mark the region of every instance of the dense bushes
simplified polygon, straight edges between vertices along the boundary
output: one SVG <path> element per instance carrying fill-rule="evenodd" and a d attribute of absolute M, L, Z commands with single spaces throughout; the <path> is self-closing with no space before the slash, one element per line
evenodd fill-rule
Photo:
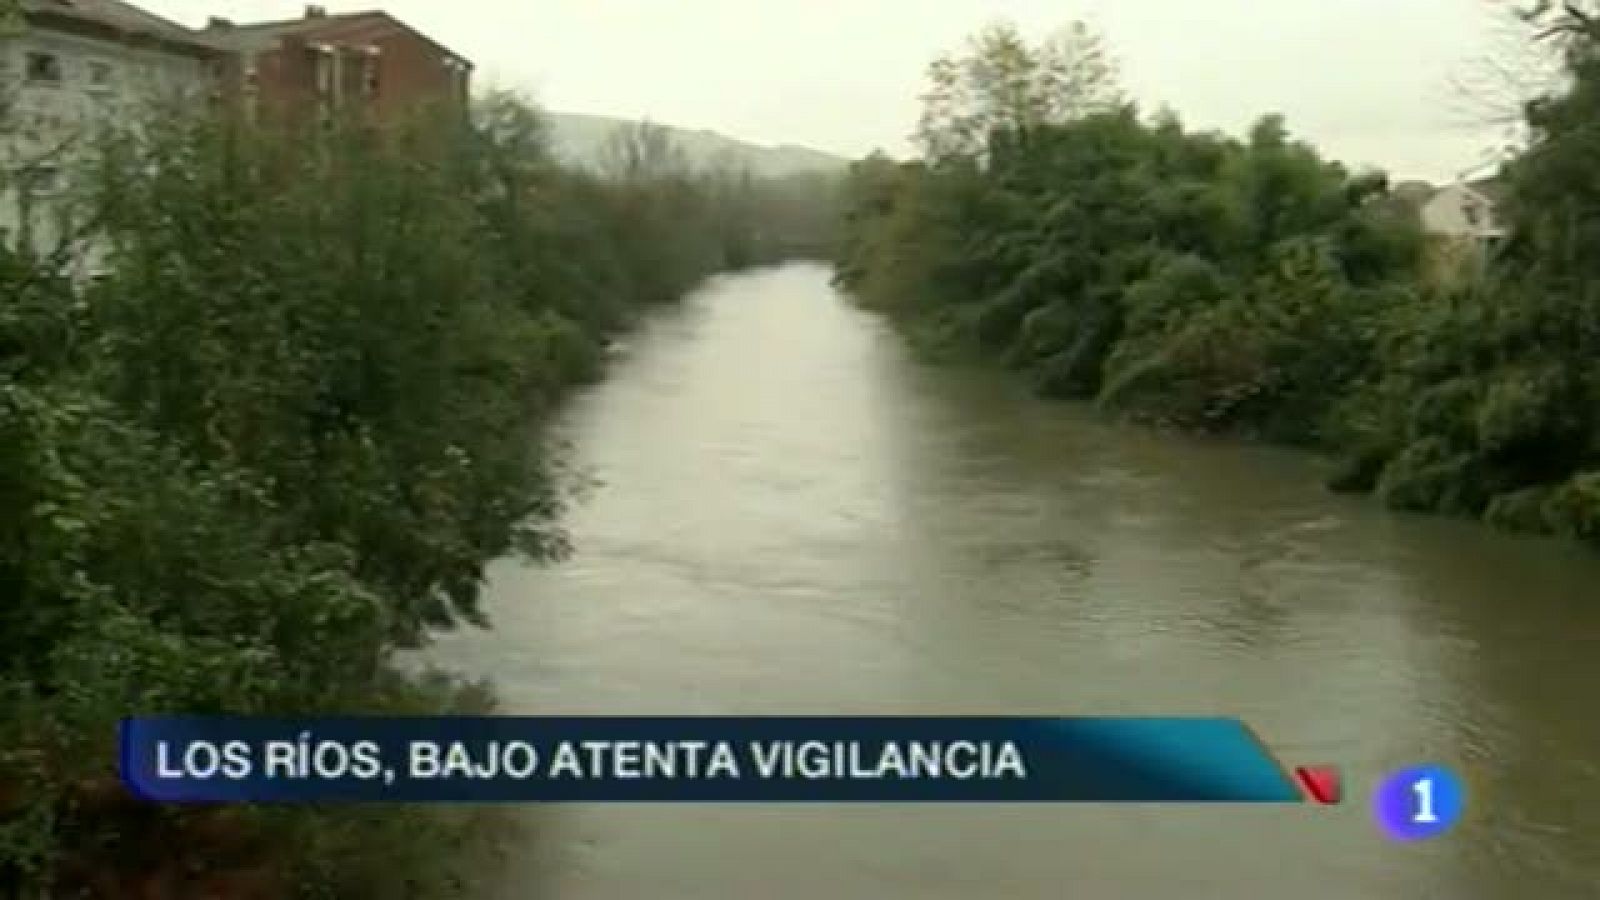
<path fill-rule="evenodd" d="M 1262 119 L 1247 142 L 1186 132 L 1171 115 L 1147 121 L 1127 106 L 1061 120 L 1029 120 L 994 131 L 982 159 L 959 155 L 901 167 L 877 158 L 857 165 L 840 278 L 867 303 L 941 325 L 932 332 L 1007 361 L 1052 393 L 1089 398 L 1157 420 L 1190 428 L 1249 430 L 1292 440 L 1317 440 L 1335 400 L 1365 371 L 1377 317 L 1405 296 L 1422 244 L 1414 226 L 1384 201 L 1381 178 L 1350 175 L 1289 138 L 1277 118 Z"/>
<path fill-rule="evenodd" d="M 1599 37 L 1580 3 L 1535 10 L 1537 28 L 1567 54 L 1569 78 L 1560 92 L 1529 105 L 1530 145 L 1501 174 L 1509 195 L 1502 214 L 1512 229 L 1508 247 L 1478 278 L 1446 285 L 1425 304 L 1397 309 L 1386 323 L 1380 353 L 1366 385 L 1349 400 L 1352 416 L 1365 424 L 1363 441 L 1381 461 L 1380 486 L 1391 501 L 1412 508 L 1480 515 L 1507 528 L 1564 534 L 1600 544 L 1600 504 L 1596 503 L 1594 471 L 1600 467 L 1600 421 L 1596 417 L 1600 328 L 1594 240 L 1600 233 L 1600 195 L 1592 191 L 1598 166 L 1594 133 L 1600 90 L 1600 64 L 1592 51 Z"/>
<path fill-rule="evenodd" d="M 1190 429 L 1230 431 L 1319 446 L 1346 460 L 1331 484 L 1341 490 L 1374 491 L 1395 508 L 1485 516 L 1504 526 L 1596 538 L 1600 521 L 1593 471 L 1600 471 L 1599 267 L 1591 250 L 1600 234 L 1600 143 L 1593 137 L 1600 83 L 1599 31 L 1574 3 L 1537 12 L 1541 32 L 1556 36 L 1568 54 L 1571 79 L 1564 92 L 1529 107 L 1533 144 L 1505 172 L 1512 239 L 1500 258 L 1438 277 L 1412 211 L 1390 194 L 1381 174 L 1352 174 L 1290 138 L 1277 117 L 1262 118 L 1245 141 L 1185 131 L 1170 114 L 1149 118 L 1120 105 L 1099 42 L 1080 27 L 1054 42 L 1032 47 L 1007 28 L 982 33 L 963 58 L 937 62 L 924 123 L 924 160 L 903 165 L 875 156 L 854 166 L 836 277 L 864 303 L 894 315 L 919 342 L 997 359 L 1022 371 L 1047 392 L 1090 399 L 1142 418 Z"/>
<path fill-rule="evenodd" d="M 488 100 L 474 125 L 438 118 L 384 130 L 351 126 L 326 135 L 265 133 L 234 122 L 167 121 L 137 137 L 110 138 L 79 179 L 105 269 L 93 282 L 71 282 L 31 253 L 0 251 L 0 662 L 0 887 L 8 895 L 134 896 L 164 882 L 223 892 L 159 896 L 436 896 L 472 869 L 445 850 L 492 820 L 475 812 L 320 810 L 231 813 L 147 810 L 121 796 L 112 777 L 114 726 L 121 715 L 166 711 L 259 713 L 444 710 L 469 699 L 456 684 L 402 678 L 390 657 L 442 627 L 484 621 L 477 602 L 485 562 L 513 551 L 543 560 L 562 553 L 560 471 L 535 439 L 541 416 L 571 383 L 595 375 L 603 340 L 642 305 L 671 298 L 724 262 L 705 193 L 681 172 L 641 169 L 614 183 L 557 168 L 542 148 L 536 115 L 504 97 Z"/>

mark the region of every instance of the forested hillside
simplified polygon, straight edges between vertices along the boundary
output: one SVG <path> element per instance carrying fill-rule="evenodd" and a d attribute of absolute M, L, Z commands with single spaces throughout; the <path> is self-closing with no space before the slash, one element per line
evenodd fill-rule
<path fill-rule="evenodd" d="M 802 174 L 840 173 L 849 165 L 850 160 L 798 145 L 764 145 L 741 140 L 710 131 L 685 129 L 661 124 L 676 147 L 681 148 L 690 163 L 697 167 L 747 171 L 755 178 L 783 178 Z M 552 152 L 565 163 L 582 167 L 600 167 L 609 154 L 609 145 L 614 134 L 637 123 L 626 119 L 572 113 L 550 112 L 545 115 Z"/>

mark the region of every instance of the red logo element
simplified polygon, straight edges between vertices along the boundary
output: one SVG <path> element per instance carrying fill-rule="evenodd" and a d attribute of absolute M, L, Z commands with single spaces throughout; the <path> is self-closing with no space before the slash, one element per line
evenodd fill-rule
<path fill-rule="evenodd" d="M 1296 777 L 1309 800 L 1320 805 L 1332 805 L 1340 803 L 1342 798 L 1342 781 L 1339 767 L 1328 765 L 1295 767 Z"/>

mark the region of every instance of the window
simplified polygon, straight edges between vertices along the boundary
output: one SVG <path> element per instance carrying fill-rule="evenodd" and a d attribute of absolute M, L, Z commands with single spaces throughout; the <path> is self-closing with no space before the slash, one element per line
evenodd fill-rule
<path fill-rule="evenodd" d="M 91 87 L 98 88 L 108 88 L 112 86 L 113 68 L 108 62 L 94 61 L 89 64 L 89 82 Z"/>
<path fill-rule="evenodd" d="M 27 64 L 26 75 L 28 82 L 38 84 L 60 84 L 63 79 L 61 60 L 54 54 L 39 52 L 30 52 L 27 56 Z"/>
<path fill-rule="evenodd" d="M 317 49 L 315 53 L 314 61 L 316 88 L 319 97 L 328 98 L 333 94 L 335 89 L 334 66 L 331 51 L 324 49 Z"/>
<path fill-rule="evenodd" d="M 331 124 L 337 100 L 335 72 L 331 50 L 325 47 L 318 47 L 313 50 L 316 91 L 317 95 L 317 114 L 323 126 Z"/>
<path fill-rule="evenodd" d="M 31 195 L 39 195 L 52 193 L 59 189 L 61 181 L 59 169 L 53 165 L 41 164 L 22 170 L 19 174 L 18 182 L 20 187 Z"/>
<path fill-rule="evenodd" d="M 251 64 L 244 69 L 242 90 L 244 99 L 244 109 L 246 116 L 253 119 L 259 114 L 260 104 L 258 71 L 255 65 Z"/>

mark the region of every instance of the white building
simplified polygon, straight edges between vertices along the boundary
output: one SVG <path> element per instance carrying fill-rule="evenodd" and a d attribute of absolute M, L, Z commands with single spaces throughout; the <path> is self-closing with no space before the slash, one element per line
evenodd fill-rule
<path fill-rule="evenodd" d="M 1491 246 L 1505 236 L 1506 231 L 1497 214 L 1497 203 L 1500 197 L 1499 185 L 1491 179 L 1470 182 L 1463 181 L 1438 189 L 1421 206 L 1419 210 L 1424 230 L 1431 234 L 1465 241 L 1484 246 Z"/>
<path fill-rule="evenodd" d="M 11 22 L 0 37 L 0 171 L 0 230 L 8 243 L 26 237 L 37 250 L 52 250 L 67 232 L 66 203 L 75 157 L 102 128 L 133 126 L 158 103 L 189 104 L 212 96 L 217 73 L 218 52 L 194 32 L 119 0 L 22 0 L 22 22 Z"/>

